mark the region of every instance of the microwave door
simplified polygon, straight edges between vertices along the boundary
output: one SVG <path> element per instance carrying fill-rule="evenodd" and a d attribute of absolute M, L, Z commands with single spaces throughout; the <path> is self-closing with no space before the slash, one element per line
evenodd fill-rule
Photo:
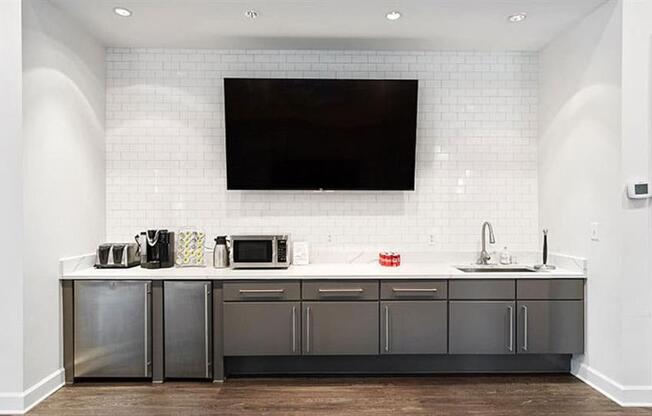
<path fill-rule="evenodd" d="M 268 239 L 260 240 L 253 239 L 249 240 L 243 239 L 239 239 L 234 241 L 232 245 L 233 255 L 233 262 L 242 266 L 261 267 L 269 267 L 274 265 L 275 251 L 273 240 Z"/>

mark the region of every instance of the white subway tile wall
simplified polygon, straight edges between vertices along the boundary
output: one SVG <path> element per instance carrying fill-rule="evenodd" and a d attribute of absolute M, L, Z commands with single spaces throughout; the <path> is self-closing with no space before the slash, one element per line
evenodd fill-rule
<path fill-rule="evenodd" d="M 534 52 L 432 52 L 288 50 L 192 50 L 111 48 L 107 49 L 107 239 L 114 241 L 129 240 L 138 232 L 148 228 L 200 228 L 212 236 L 225 234 L 289 232 L 295 240 L 308 240 L 313 247 L 328 248 L 465 251 L 478 249 L 481 225 L 484 220 L 493 222 L 499 244 L 514 250 L 535 250 L 538 241 L 537 184 L 537 135 L 538 57 Z M 333 193 L 226 191 L 223 77 L 419 79 L 416 192 L 338 192 Z"/>

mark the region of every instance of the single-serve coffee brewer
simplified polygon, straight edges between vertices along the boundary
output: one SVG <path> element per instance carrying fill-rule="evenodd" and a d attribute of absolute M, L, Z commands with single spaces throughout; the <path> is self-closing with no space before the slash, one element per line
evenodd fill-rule
<path fill-rule="evenodd" d="M 140 246 L 141 262 L 141 267 L 149 269 L 166 268 L 173 267 L 175 258 L 174 251 L 174 232 L 162 229 L 160 230 L 148 230 L 139 234 L 136 238 Z"/>

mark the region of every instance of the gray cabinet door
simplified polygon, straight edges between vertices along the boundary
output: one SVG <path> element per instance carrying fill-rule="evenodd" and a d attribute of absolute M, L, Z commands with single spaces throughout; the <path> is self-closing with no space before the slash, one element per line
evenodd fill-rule
<path fill-rule="evenodd" d="M 447 352 L 447 303 L 443 301 L 386 301 L 381 303 L 380 327 L 381 335 L 381 354 L 443 354 Z"/>
<path fill-rule="evenodd" d="M 74 286 L 74 377 L 151 377 L 151 281 L 75 281 Z"/>
<path fill-rule="evenodd" d="M 164 285 L 164 337 L 165 377 L 172 378 L 208 378 L 212 377 L 211 368 L 211 358 L 212 354 L 211 341 L 212 300 L 211 291 L 211 282 L 200 282 L 166 281 Z"/>
<path fill-rule="evenodd" d="M 224 356 L 246 356 L 299 355 L 301 350 L 300 330 L 300 302 L 225 302 L 223 307 Z"/>
<path fill-rule="evenodd" d="M 303 302 L 303 323 L 302 330 L 304 355 L 373 355 L 379 353 L 379 319 L 378 302 L 354 302 L 335 301 L 331 302 Z"/>
<path fill-rule="evenodd" d="M 515 335 L 516 314 L 514 302 L 506 301 L 451 301 L 449 307 L 449 350 L 451 354 L 515 354 Z"/>
<path fill-rule="evenodd" d="M 584 306 L 583 301 L 523 301 L 517 303 L 518 315 L 518 354 L 579 353 L 584 352 Z"/>

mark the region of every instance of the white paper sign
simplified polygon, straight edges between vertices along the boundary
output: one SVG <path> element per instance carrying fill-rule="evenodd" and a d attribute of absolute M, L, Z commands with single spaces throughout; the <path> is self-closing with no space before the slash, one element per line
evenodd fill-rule
<path fill-rule="evenodd" d="M 305 265 L 309 264 L 309 247 L 308 242 L 297 241 L 293 243 L 293 265 Z"/>

